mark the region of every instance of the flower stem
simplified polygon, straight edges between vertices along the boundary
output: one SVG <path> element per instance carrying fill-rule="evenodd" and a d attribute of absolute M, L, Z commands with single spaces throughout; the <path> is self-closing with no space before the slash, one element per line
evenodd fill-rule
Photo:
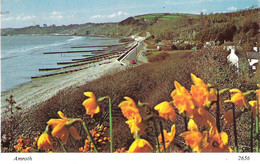
<path fill-rule="evenodd" d="M 60 139 L 58 139 L 59 142 L 64 152 L 68 152 L 67 151 L 65 147 Z"/>
<path fill-rule="evenodd" d="M 256 152 L 259 152 L 259 106 L 260 108 L 259 103 L 259 97 L 260 95 L 257 94 L 256 96 L 257 100 L 257 104 L 256 115 Z"/>
<path fill-rule="evenodd" d="M 93 145 L 95 151 L 98 152 L 98 151 L 92 137 L 87 127 L 85 122 L 83 121 L 82 123 L 85 131 L 86 131 L 87 134 L 90 138 L 90 140 Z"/>
<path fill-rule="evenodd" d="M 187 117 L 185 112 L 184 111 L 183 117 L 184 123 L 185 131 L 189 131 L 188 130 Z"/>
<path fill-rule="evenodd" d="M 235 152 L 238 152 L 238 146 L 237 137 L 236 122 L 235 110 L 235 106 L 233 102 L 232 104 L 233 118 L 233 125 L 234 135 L 235 147 L 234 148 Z M 229 95 L 230 100 L 231 98 L 229 93 Z"/>
<path fill-rule="evenodd" d="M 112 119 L 112 106 L 111 99 L 112 98 L 108 97 L 109 101 L 109 117 L 110 131 L 110 151 L 112 154 L 113 150 L 113 134 Z"/>
<path fill-rule="evenodd" d="M 218 132 L 220 132 L 221 131 L 220 126 L 220 109 L 219 94 L 219 90 L 217 87 L 217 95 L 216 110 L 216 123 Z"/>
<path fill-rule="evenodd" d="M 156 128 L 156 124 L 154 118 L 153 119 L 153 124 L 154 128 L 155 136 L 157 147 L 157 152 L 161 153 L 160 152 L 160 148 L 158 138 L 158 133 Z"/>
<path fill-rule="evenodd" d="M 251 110 L 251 128 L 250 141 L 250 151 L 253 152 L 253 127 L 254 129 L 253 125 L 254 120 L 253 116 L 254 118 L 253 113 Z"/>
<path fill-rule="evenodd" d="M 161 121 L 159 122 L 160 128 L 160 132 L 162 136 L 163 152 L 166 152 L 166 149 L 164 136 L 163 131 L 162 122 Z"/>

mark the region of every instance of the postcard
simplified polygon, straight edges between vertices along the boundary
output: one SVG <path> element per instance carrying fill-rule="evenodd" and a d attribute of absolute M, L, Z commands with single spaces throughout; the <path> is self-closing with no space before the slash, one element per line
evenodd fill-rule
<path fill-rule="evenodd" d="M 260 73 L 260 20 L 259 0 L 142 0 L 115 0 L 111 1 L 101 0 L 92 1 L 88 0 L 1 0 L 1 160 L 11 163 L 26 162 L 52 162 L 85 160 L 99 162 L 125 162 L 134 160 L 141 162 L 203 162 L 215 161 L 231 163 L 242 162 L 254 162 L 260 159 L 259 151 Z"/>

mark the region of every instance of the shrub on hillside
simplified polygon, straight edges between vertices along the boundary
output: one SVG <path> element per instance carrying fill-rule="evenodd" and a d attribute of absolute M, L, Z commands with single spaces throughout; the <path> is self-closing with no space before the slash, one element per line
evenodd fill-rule
<path fill-rule="evenodd" d="M 170 56 L 170 54 L 166 52 L 162 52 L 157 55 L 149 56 L 148 59 L 149 62 L 156 62 L 164 60 L 168 57 Z"/>

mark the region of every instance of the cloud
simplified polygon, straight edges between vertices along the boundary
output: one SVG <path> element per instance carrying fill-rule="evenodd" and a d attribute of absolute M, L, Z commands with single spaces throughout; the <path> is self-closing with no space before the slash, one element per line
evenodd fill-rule
<path fill-rule="evenodd" d="M 206 13 L 207 13 L 207 9 L 202 9 L 201 12 Z"/>
<path fill-rule="evenodd" d="M 92 19 L 96 19 L 104 17 L 104 16 L 99 15 L 95 15 L 90 18 Z"/>
<path fill-rule="evenodd" d="M 6 17 L 2 18 L 2 21 L 31 21 L 39 18 L 38 17 L 38 16 L 33 15 L 31 16 L 22 16 L 10 17 Z"/>
<path fill-rule="evenodd" d="M 63 19 L 64 17 L 63 13 L 55 11 L 54 11 L 50 13 L 48 17 L 44 17 L 44 19 L 48 19 L 46 20 L 51 19 L 53 20 L 54 18 L 54 20 L 57 19 Z"/>
<path fill-rule="evenodd" d="M 125 12 L 119 11 L 119 12 L 108 15 L 96 15 L 89 17 L 92 19 L 109 19 L 116 18 L 129 15 L 129 14 Z"/>
<path fill-rule="evenodd" d="M 236 11 L 238 9 L 236 7 L 232 6 L 226 9 L 229 11 Z"/>

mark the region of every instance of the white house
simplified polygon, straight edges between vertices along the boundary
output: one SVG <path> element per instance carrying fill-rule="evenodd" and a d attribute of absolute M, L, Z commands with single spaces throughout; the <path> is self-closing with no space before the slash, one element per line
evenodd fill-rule
<path fill-rule="evenodd" d="M 253 47 L 253 49 L 255 52 L 259 52 L 260 47 L 259 49 L 259 47 Z"/>
<path fill-rule="evenodd" d="M 254 72 L 256 71 L 258 62 L 259 62 L 260 58 L 260 53 L 258 52 L 247 52 L 247 55 L 246 53 L 248 61 L 250 66 Z"/>
<path fill-rule="evenodd" d="M 238 68 L 239 68 L 239 64 L 238 63 L 239 59 L 237 55 L 235 53 L 235 46 L 230 47 L 228 48 L 232 51 L 231 52 L 227 57 L 228 61 L 233 65 L 234 65 Z"/>

